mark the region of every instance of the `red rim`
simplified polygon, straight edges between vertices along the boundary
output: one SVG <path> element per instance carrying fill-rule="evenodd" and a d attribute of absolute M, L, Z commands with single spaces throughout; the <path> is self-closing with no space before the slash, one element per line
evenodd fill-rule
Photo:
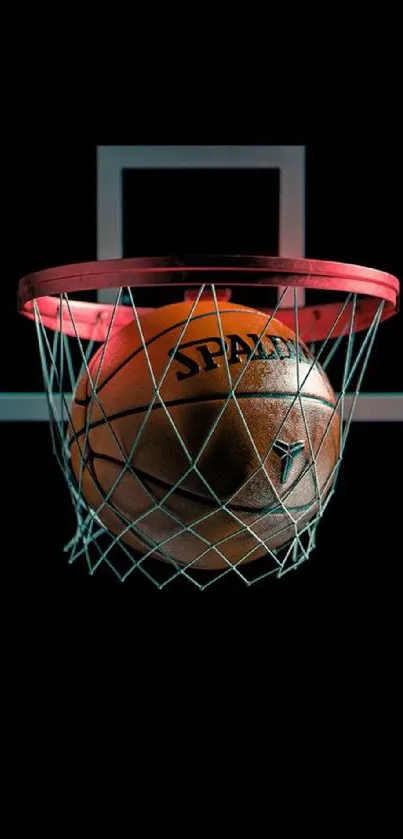
<path fill-rule="evenodd" d="M 344 263 L 315 260 L 260 256 L 238 256 L 170 257 L 108 260 L 69 265 L 44 270 L 25 276 L 19 283 L 19 312 L 29 318 L 34 318 L 34 299 L 39 310 L 43 322 L 47 327 L 86 339 L 101 341 L 106 339 L 114 306 L 110 304 L 88 303 L 77 301 L 64 302 L 62 308 L 58 295 L 111 288 L 150 286 L 195 287 L 204 282 L 218 286 L 269 286 L 302 288 L 359 294 L 354 321 L 354 331 L 368 329 L 377 310 L 380 300 L 384 301 L 381 319 L 385 320 L 396 313 L 398 305 L 399 281 L 392 275 L 375 269 Z M 321 340 L 326 337 L 340 312 L 341 304 L 331 302 L 318 306 L 304 306 L 298 310 L 298 321 L 301 337 L 310 341 Z M 114 325 L 119 327 L 129 323 L 133 316 L 130 306 L 118 306 L 115 312 Z M 336 337 L 346 331 L 351 313 L 350 303 L 332 331 L 332 337 Z M 279 313 L 281 320 L 292 328 L 296 322 L 294 309 L 282 308 Z M 140 316 L 149 310 L 139 308 Z"/>

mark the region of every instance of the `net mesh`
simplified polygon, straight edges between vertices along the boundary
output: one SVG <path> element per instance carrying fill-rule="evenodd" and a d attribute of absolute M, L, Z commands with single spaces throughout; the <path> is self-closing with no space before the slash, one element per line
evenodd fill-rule
<path fill-rule="evenodd" d="M 90 363 L 100 343 L 79 337 L 68 295 L 59 295 L 60 329 L 52 332 L 45 326 L 38 306 L 34 304 L 35 318 L 43 375 L 48 404 L 53 450 L 66 481 L 77 519 L 76 533 L 65 547 L 70 563 L 84 561 L 91 575 L 104 563 L 123 582 L 136 571 L 161 589 L 180 577 L 202 590 L 230 573 L 248 586 L 272 574 L 279 577 L 306 561 L 315 547 L 317 527 L 335 490 L 336 481 L 357 399 L 382 313 L 382 300 L 366 333 L 355 333 L 357 294 L 346 294 L 326 338 L 309 346 L 314 358 L 309 365 L 301 364 L 298 351 L 295 358 L 297 381 L 297 389 L 285 413 L 275 439 L 262 457 L 239 402 L 239 386 L 251 362 L 252 354 L 246 357 L 236 378 L 232 377 L 227 357 L 223 351 L 227 389 L 226 396 L 195 458 L 190 452 L 160 391 L 200 299 L 207 293 L 213 301 L 219 339 L 223 348 L 225 343 L 217 291 L 214 285 L 200 285 L 165 368 L 157 380 L 131 287 L 121 288 L 117 293 L 106 336 L 95 365 Z M 222 502 L 200 468 L 200 461 L 229 403 L 233 405 L 258 464 L 236 493 L 245 488 L 259 470 L 263 470 L 275 500 L 273 512 L 282 512 L 293 535 L 280 548 L 274 549 L 256 533 L 257 526 L 267 515 L 267 511 L 247 524 L 231 504 L 234 495 Z M 97 391 L 103 361 L 114 326 L 114 319 L 123 297 L 130 307 L 139 333 L 153 390 L 153 396 L 140 424 L 129 453 L 124 450 L 105 412 Z M 163 411 L 188 464 L 180 478 L 160 498 L 156 498 L 133 467 L 133 459 L 155 404 Z M 311 473 L 315 490 L 312 500 L 313 515 L 306 524 L 301 524 L 305 513 L 286 505 L 287 493 L 280 494 L 271 478 L 267 463 L 275 446 L 285 475 L 297 450 L 281 441 L 283 425 L 296 404 L 299 409 L 309 450 L 305 468 Z M 108 491 L 104 491 L 100 505 L 90 507 L 83 493 L 83 478 L 86 465 L 84 454 L 90 429 L 91 407 L 97 406 L 119 450 L 119 473 Z M 336 401 L 318 446 L 313 443 L 302 391 L 313 366 L 318 363 L 326 373 L 336 392 Z M 113 534 L 103 523 L 102 514 L 105 509 L 114 509 L 113 493 L 127 474 L 150 496 L 147 511 L 131 519 L 119 511 L 121 531 Z M 71 442 L 68 433 L 75 387 L 85 371 L 91 386 L 85 431 L 79 445 L 82 454 L 79 475 L 74 475 L 71 466 Z M 212 509 L 186 523 L 166 504 L 190 474 L 196 475 L 212 503 Z M 232 536 L 212 540 L 201 534 L 200 525 L 205 525 L 217 510 L 223 510 L 233 521 L 235 538 L 245 533 L 253 546 L 232 563 L 225 554 L 224 545 Z M 318 459 L 336 412 L 340 420 L 339 455 L 325 483 L 321 485 L 317 468 Z M 197 539 L 201 550 L 185 565 L 175 561 L 170 552 L 170 541 L 188 533 Z M 163 539 L 156 541 L 141 526 L 151 513 L 160 511 L 172 522 L 173 530 Z M 254 352 L 258 352 L 265 333 L 273 318 L 281 319 L 282 300 L 288 289 L 284 288 L 261 330 Z M 223 567 L 214 571 L 200 570 L 200 562 L 213 548 Z M 141 554 L 130 547 L 123 538 L 130 532 L 140 538 L 145 547 Z M 299 338 L 299 308 L 294 290 L 294 328 L 297 346 Z M 73 338 L 63 333 L 63 324 L 67 316 L 71 320 Z M 342 335 L 333 337 L 338 322 L 342 317 L 345 324 Z M 259 560 L 247 561 L 259 548 Z"/>

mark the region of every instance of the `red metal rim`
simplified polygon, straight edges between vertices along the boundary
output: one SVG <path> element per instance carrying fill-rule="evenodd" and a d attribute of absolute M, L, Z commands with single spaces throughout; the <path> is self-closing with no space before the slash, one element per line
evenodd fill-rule
<path fill-rule="evenodd" d="M 33 319 L 35 300 L 44 325 L 71 335 L 101 341 L 106 339 L 114 306 L 110 304 L 88 303 L 72 300 L 62 305 L 57 295 L 110 288 L 153 286 L 181 287 L 185 290 L 206 283 L 233 288 L 251 286 L 290 287 L 359 294 L 355 312 L 354 331 L 368 329 L 381 301 L 385 301 L 380 319 L 384 320 L 395 314 L 398 306 L 399 282 L 393 275 L 374 269 L 350 264 L 318 260 L 285 258 L 279 257 L 230 255 L 232 256 L 170 257 L 123 259 L 82 263 L 43 270 L 22 278 L 19 284 L 18 308 L 21 314 Z M 317 306 L 303 306 L 298 313 L 298 321 L 301 337 L 309 341 L 321 340 L 326 337 L 340 312 L 341 304 L 330 302 Z M 128 323 L 134 316 L 129 306 L 119 306 L 115 312 L 114 325 L 118 328 Z M 351 313 L 350 303 L 333 329 L 331 338 L 344 333 Z M 282 308 L 279 312 L 280 319 L 292 328 L 295 323 L 295 309 Z M 139 309 L 140 316 L 148 310 Z"/>

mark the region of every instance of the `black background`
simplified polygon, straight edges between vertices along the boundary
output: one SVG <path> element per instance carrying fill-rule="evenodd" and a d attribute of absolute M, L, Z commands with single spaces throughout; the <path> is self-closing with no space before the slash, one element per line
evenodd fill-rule
<path fill-rule="evenodd" d="M 397 657 L 401 495 L 399 453 L 402 443 L 402 424 L 353 423 L 336 494 L 318 531 L 318 546 L 311 559 L 296 572 L 251 587 L 215 586 L 200 594 L 188 585 L 167 587 L 163 594 L 134 575 L 123 586 L 108 571 L 89 578 L 83 565 L 68 566 L 62 548 L 74 531 L 74 518 L 58 467 L 52 456 L 48 427 L 41 423 L 0 424 L 4 495 L 3 512 L 4 599 L 10 615 L 7 629 L 20 649 L 21 660 L 34 671 L 42 661 L 48 669 L 62 657 L 65 666 L 77 659 L 126 651 L 128 665 L 135 672 L 138 661 L 179 663 L 186 669 L 190 662 L 233 661 L 244 676 L 252 660 L 268 672 L 275 657 L 285 670 L 310 664 L 320 673 L 323 668 L 344 673 L 346 686 L 363 669 L 381 679 Z M 96 146 L 86 143 L 63 144 L 56 139 L 26 149 L 10 148 L 3 197 L 6 219 L 3 253 L 3 309 L 1 391 L 42 390 L 41 373 L 33 325 L 16 314 L 17 283 L 22 275 L 41 268 L 96 258 Z M 353 262 L 381 269 L 403 278 L 401 239 L 403 180 L 403 157 L 397 146 L 384 149 L 354 144 L 307 145 L 307 257 Z M 129 211 L 125 223 L 125 254 L 194 251 L 206 250 L 273 253 L 277 234 L 276 218 L 266 236 L 266 214 L 270 220 L 277 188 L 275 173 L 216 173 L 214 188 L 221 198 L 214 210 L 206 182 L 196 172 L 185 178 L 171 172 L 130 174 L 125 181 L 125 199 L 129 207 L 132 186 L 143 196 L 136 240 L 131 240 Z M 402 326 L 401 315 L 381 326 L 364 390 L 402 390 L 400 338 Z M 258 177 L 267 178 L 270 199 L 262 204 Z M 258 144 L 271 141 L 260 136 Z"/>

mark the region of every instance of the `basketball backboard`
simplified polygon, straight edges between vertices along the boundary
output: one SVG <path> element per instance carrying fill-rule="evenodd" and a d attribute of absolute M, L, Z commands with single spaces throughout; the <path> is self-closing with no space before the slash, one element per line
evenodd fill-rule
<path fill-rule="evenodd" d="M 313 191 L 312 181 L 321 174 L 307 175 L 307 149 L 303 146 L 248 145 L 192 145 L 148 146 L 99 146 L 96 150 L 96 198 L 97 258 L 101 260 L 141 254 L 145 246 L 149 255 L 154 248 L 157 253 L 168 248 L 170 243 L 177 248 L 188 238 L 192 223 L 192 206 L 197 205 L 201 189 L 205 200 L 209 200 L 216 226 L 219 222 L 221 194 L 226 190 L 231 192 L 231 201 L 224 202 L 224 211 L 228 216 L 229 204 L 239 195 L 239 211 L 217 232 L 225 238 L 232 223 L 233 237 L 241 251 L 267 241 L 267 247 L 273 255 L 301 257 L 306 255 L 307 234 L 321 215 L 317 208 L 310 219 L 307 214 Z M 371 390 L 360 395 L 354 418 L 361 421 L 403 421 L 403 395 L 398 390 L 399 382 L 393 380 L 393 385 L 380 373 L 380 361 L 369 384 Z M 46 420 L 48 416 L 45 396 L 34 381 L 31 393 L 18 388 L 16 379 L 16 392 L 0 394 L 0 420 Z M 332 242 L 337 240 L 341 242 L 335 258 L 344 259 L 342 234 L 330 219 L 333 241 L 329 233 L 323 238 L 322 252 L 307 255 L 333 259 Z M 243 245 L 240 233 L 248 217 L 250 230 Z M 205 230 L 199 229 L 195 238 L 196 246 L 202 247 Z M 380 330 L 378 340 L 387 357 L 387 339 Z M 304 305 L 305 294 L 302 288 L 298 294 L 298 305 Z M 111 291 L 102 291 L 99 299 L 105 301 L 111 297 Z M 362 264 L 372 264 L 363 251 Z M 200 228 L 200 215 L 195 214 L 196 226 Z M 181 237 L 180 226 L 187 226 Z M 259 232 L 254 239 L 252 227 Z M 286 295 L 282 305 L 288 305 Z M 321 216 L 326 217 L 326 206 Z M 347 261 L 353 261 L 347 252 Z M 165 240 L 162 229 L 165 225 Z"/>
<path fill-rule="evenodd" d="M 278 239 L 273 255 L 296 257 L 303 257 L 305 253 L 305 150 L 303 146 L 99 146 L 97 155 L 97 259 L 111 259 L 124 257 L 124 177 L 129 172 L 150 170 L 154 172 L 169 171 L 178 173 L 189 172 L 233 171 L 238 173 L 244 171 L 279 172 L 278 207 Z M 102 291 L 99 298 L 103 303 L 113 300 L 114 292 Z M 303 305 L 305 292 L 301 289 L 298 296 L 298 305 Z M 287 293 L 281 302 L 284 307 L 288 305 Z M 141 214 L 141 207 L 136 207 L 137 215 Z M 264 192 L 264 182 L 262 178 L 262 192 Z M 137 236 L 135 228 L 132 235 Z M 134 191 L 134 203 L 137 196 Z"/>

